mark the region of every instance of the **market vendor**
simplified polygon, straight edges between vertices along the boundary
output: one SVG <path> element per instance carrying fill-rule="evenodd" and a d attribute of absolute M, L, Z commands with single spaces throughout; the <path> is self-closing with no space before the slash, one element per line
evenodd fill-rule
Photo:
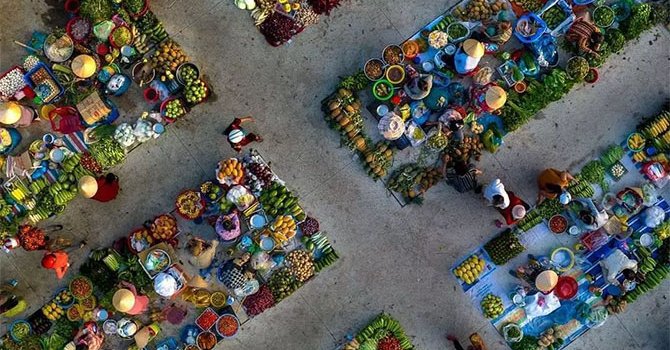
<path fill-rule="evenodd" d="M 565 36 L 566 40 L 575 44 L 581 52 L 591 54 L 597 57 L 599 56 L 599 51 L 601 46 L 604 41 L 604 36 L 596 25 L 591 22 L 587 11 L 584 14 L 579 16 L 573 23 L 568 30 Z"/>
<path fill-rule="evenodd" d="M 524 217 L 525 217 L 526 213 L 530 206 L 520 198 L 512 191 L 506 191 L 508 196 L 510 200 L 510 205 L 503 209 L 498 209 L 498 210 L 505 220 L 504 224 L 509 225 L 513 225 Z M 499 226 L 504 225 L 501 221 Z"/>
<path fill-rule="evenodd" d="M 472 98 L 471 103 L 473 108 L 477 113 L 486 112 L 493 112 L 503 107 L 507 100 L 507 94 L 505 90 L 499 86 L 493 83 L 488 84 L 481 87 L 472 88 Z"/>
<path fill-rule="evenodd" d="M 262 142 L 263 138 L 260 136 L 253 133 L 247 133 L 241 125 L 246 122 L 253 122 L 254 120 L 251 116 L 247 116 L 242 118 L 235 118 L 231 124 L 224 130 L 223 135 L 226 136 L 229 143 L 234 150 L 239 153 L 244 146 L 252 142 Z"/>
<path fill-rule="evenodd" d="M 5 286 L 0 289 L 0 317 L 5 318 L 12 318 L 17 316 L 24 312 L 27 308 L 27 304 L 24 298 L 20 296 L 15 292 L 14 287 Z"/>
<path fill-rule="evenodd" d="M 482 43 L 474 39 L 466 39 L 463 43 L 454 56 L 454 65 L 458 74 L 465 75 L 475 72 L 476 69 L 481 59 L 485 53 L 485 48 Z"/>
<path fill-rule="evenodd" d="M 107 175 L 98 177 L 96 180 L 97 184 L 97 190 L 95 194 L 90 198 L 102 202 L 107 202 L 112 200 L 116 198 L 120 190 L 119 180 L 117 176 L 112 173 L 108 173 Z"/>
<path fill-rule="evenodd" d="M 444 158 L 450 157 L 446 152 L 444 155 L 442 167 L 442 173 L 446 180 L 447 184 L 451 185 L 460 193 L 468 192 L 474 189 L 476 193 L 481 191 L 481 186 L 478 185 L 477 176 L 481 174 L 481 170 L 477 169 L 474 164 L 461 160 L 457 160 L 452 168 L 447 170 L 448 161 Z"/>
<path fill-rule="evenodd" d="M 407 95 L 413 100 L 421 100 L 427 97 L 430 93 L 433 86 L 433 76 L 429 74 L 422 74 L 413 78 L 404 86 L 404 90 Z"/>
<path fill-rule="evenodd" d="M 143 295 L 139 295 L 134 285 L 125 281 L 121 281 L 120 285 L 126 288 L 122 288 L 116 291 L 113 296 L 112 303 L 114 307 L 117 311 L 131 315 L 138 315 L 143 313 L 147 310 L 149 302 L 149 298 Z"/>
<path fill-rule="evenodd" d="M 497 178 L 487 185 L 483 190 L 483 194 L 484 198 L 488 201 L 488 205 L 494 207 L 498 209 L 504 209 L 510 206 L 510 199 L 505 187 L 502 183 L 500 179 Z"/>
<path fill-rule="evenodd" d="M 609 216 L 605 210 L 599 210 L 591 198 L 578 198 L 570 201 L 568 213 L 574 223 L 584 231 L 595 231 L 607 223 Z"/>
<path fill-rule="evenodd" d="M 56 251 L 45 254 L 41 262 L 42 267 L 53 270 L 55 271 L 57 279 L 62 279 L 70 266 L 68 254 L 64 251 Z"/>
<path fill-rule="evenodd" d="M 538 182 L 539 192 L 537 202 L 538 205 L 545 199 L 554 199 L 563 193 L 569 184 L 574 178 L 568 171 L 562 171 L 552 168 L 548 168 L 541 172 L 538 178 Z"/>
<path fill-rule="evenodd" d="M 104 341 L 104 334 L 101 329 L 97 326 L 95 322 L 87 322 L 82 329 L 78 332 L 73 341 L 72 344 L 74 344 L 76 350 L 97 350 L 101 349 Z"/>

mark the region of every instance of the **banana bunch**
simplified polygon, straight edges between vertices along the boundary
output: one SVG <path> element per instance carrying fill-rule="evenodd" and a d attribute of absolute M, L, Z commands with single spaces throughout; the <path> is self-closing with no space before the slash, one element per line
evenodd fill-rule
<path fill-rule="evenodd" d="M 649 252 L 648 252 L 645 247 L 644 249 L 639 249 L 639 251 L 642 258 L 643 255 L 643 257 L 639 263 L 639 270 L 646 275 L 647 274 L 654 270 L 657 264 L 656 260 L 652 258 Z"/>
<path fill-rule="evenodd" d="M 49 184 L 46 178 L 45 177 L 41 177 L 37 179 L 36 179 L 30 183 L 28 187 L 31 192 L 31 193 L 35 194 L 39 193 L 42 189 L 46 188 Z"/>
<path fill-rule="evenodd" d="M 357 350 L 361 347 L 360 346 L 359 342 L 355 339 L 353 339 L 353 340 L 346 344 L 345 345 L 343 348 L 343 350 Z"/>
<path fill-rule="evenodd" d="M 646 158 L 644 152 L 636 152 L 635 154 L 634 152 L 632 159 L 636 162 L 640 163 L 645 162 Z"/>
<path fill-rule="evenodd" d="M 667 219 L 662 223 L 655 228 L 653 232 L 656 237 L 661 240 L 666 240 L 664 239 L 670 238 L 670 219 Z"/>
<path fill-rule="evenodd" d="M 141 33 L 143 34 L 141 34 L 136 26 L 132 25 L 131 29 L 133 36 L 134 39 L 132 44 L 140 55 L 143 55 L 149 51 L 148 43 L 147 42 L 147 34 Z"/>
<path fill-rule="evenodd" d="M 667 130 L 670 129 L 670 111 L 664 111 L 659 115 L 645 127 L 642 129 L 642 133 L 649 138 L 655 138 L 664 133 L 664 131 L 667 135 Z"/>
<path fill-rule="evenodd" d="M 269 16 L 272 12 L 272 8 L 267 8 L 257 7 L 251 12 L 251 16 L 254 20 L 254 25 L 256 26 L 260 26 Z"/>
<path fill-rule="evenodd" d="M 3 197 L 0 197 L 0 217 L 4 217 L 12 213 L 12 206 L 8 203 L 6 201 Z"/>

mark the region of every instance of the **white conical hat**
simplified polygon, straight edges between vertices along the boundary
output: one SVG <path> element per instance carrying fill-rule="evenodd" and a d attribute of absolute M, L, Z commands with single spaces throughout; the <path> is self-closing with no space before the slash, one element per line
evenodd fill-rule
<path fill-rule="evenodd" d="M 98 189 L 98 185 L 96 179 L 90 175 L 86 175 L 81 177 L 78 184 L 79 191 L 83 197 L 88 198 L 92 198 L 96 194 Z"/>

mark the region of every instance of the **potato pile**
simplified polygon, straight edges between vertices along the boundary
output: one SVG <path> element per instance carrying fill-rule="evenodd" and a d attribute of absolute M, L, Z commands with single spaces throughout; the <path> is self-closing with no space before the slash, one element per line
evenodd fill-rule
<path fill-rule="evenodd" d="M 497 15 L 500 11 L 507 10 L 508 4 L 503 0 L 497 0 L 490 4 L 488 0 L 472 0 L 464 7 L 459 6 L 454 9 L 454 15 L 461 20 L 466 21 L 481 21 L 486 20 L 493 16 Z"/>
<path fill-rule="evenodd" d="M 290 266 L 290 271 L 295 277 L 297 281 L 302 282 L 306 281 L 314 275 L 314 265 L 310 253 L 306 251 L 302 250 L 294 250 L 287 255 L 286 259 Z"/>
<path fill-rule="evenodd" d="M 166 40 L 165 42 L 161 43 L 154 53 L 151 59 L 152 66 L 161 74 L 161 81 L 171 80 L 175 78 L 174 74 L 179 65 L 188 61 L 188 57 L 179 45 L 172 40 Z"/>

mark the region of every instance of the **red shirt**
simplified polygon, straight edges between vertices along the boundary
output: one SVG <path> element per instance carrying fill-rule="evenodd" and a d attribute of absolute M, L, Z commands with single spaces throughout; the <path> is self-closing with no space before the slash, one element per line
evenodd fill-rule
<path fill-rule="evenodd" d="M 62 279 L 64 276 L 69 266 L 69 261 L 68 254 L 62 251 L 52 252 L 56 257 L 56 260 L 52 269 L 55 270 L 58 279 Z"/>
<path fill-rule="evenodd" d="M 511 225 L 517 222 L 519 220 L 514 218 L 512 214 L 513 208 L 517 205 L 522 205 L 527 209 L 530 207 L 525 202 L 518 197 L 511 191 L 507 191 L 508 197 L 509 195 L 510 202 L 509 206 L 504 209 L 499 210 L 500 214 L 504 217 L 507 225 Z"/>
<path fill-rule="evenodd" d="M 102 202 L 107 202 L 115 199 L 118 193 L 120 188 L 118 179 L 117 179 L 110 183 L 107 182 L 104 176 L 102 176 L 97 178 L 98 189 L 96 193 L 92 198 L 93 199 Z"/>

